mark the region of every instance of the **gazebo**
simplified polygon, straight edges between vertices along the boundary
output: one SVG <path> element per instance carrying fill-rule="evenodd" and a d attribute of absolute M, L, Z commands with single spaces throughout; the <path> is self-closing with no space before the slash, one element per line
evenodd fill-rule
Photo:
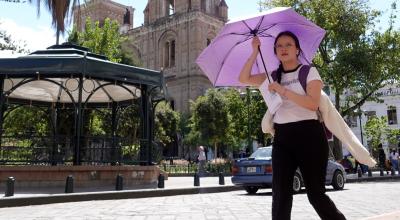
<path fill-rule="evenodd" d="M 157 71 L 120 64 L 108 61 L 106 57 L 89 52 L 87 48 L 67 44 L 51 46 L 45 50 L 36 51 L 28 55 L 15 58 L 0 58 L 0 164 L 43 164 L 47 165 L 68 164 L 74 165 L 107 164 L 111 165 L 128 163 L 132 164 L 149 165 L 153 164 L 154 147 L 153 140 L 154 103 L 164 99 L 166 92 L 163 74 Z M 46 109 L 52 126 L 52 135 L 45 137 L 37 137 L 31 134 L 9 137 L 4 135 L 3 122 L 10 113 L 19 107 L 27 105 Z M 85 109 L 111 109 L 111 134 L 103 137 L 88 137 L 83 134 L 83 124 L 85 117 Z M 118 127 L 118 114 L 120 110 L 128 107 L 133 104 L 139 105 L 140 117 L 140 137 L 136 140 L 127 140 L 115 134 Z M 67 109 L 73 112 L 73 132 L 72 136 L 59 135 L 58 131 L 61 126 L 57 120 L 63 109 Z M 131 145 L 135 143 L 139 145 L 139 154 L 137 158 L 127 161 L 122 157 L 123 145 Z M 17 158 L 9 156 L 20 154 Z M 31 144 L 31 148 L 25 144 Z"/>

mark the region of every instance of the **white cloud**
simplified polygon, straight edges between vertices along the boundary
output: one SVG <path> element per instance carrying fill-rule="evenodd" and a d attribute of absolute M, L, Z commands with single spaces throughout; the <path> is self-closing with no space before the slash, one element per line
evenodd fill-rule
<path fill-rule="evenodd" d="M 50 46 L 55 44 L 56 40 L 55 34 L 55 30 L 51 26 L 47 27 L 42 26 L 36 27 L 23 26 L 17 23 L 10 19 L 4 18 L 0 18 L 0 28 L 8 33 L 12 38 L 15 41 L 21 46 L 26 45 L 25 48 L 32 52 L 36 50 L 44 49 Z M 60 39 L 60 43 L 64 40 Z M 8 52 L 3 52 L 6 53 Z"/>

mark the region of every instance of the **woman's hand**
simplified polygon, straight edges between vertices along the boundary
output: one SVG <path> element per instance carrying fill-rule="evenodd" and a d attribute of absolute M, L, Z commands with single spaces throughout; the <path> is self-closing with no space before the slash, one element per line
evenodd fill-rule
<path fill-rule="evenodd" d="M 285 88 L 278 83 L 276 82 L 272 82 L 274 83 L 269 84 L 268 88 L 270 92 L 275 92 L 282 96 L 286 96 L 285 95 L 286 88 Z"/>
<path fill-rule="evenodd" d="M 252 44 L 253 52 L 254 52 L 258 53 L 258 49 L 261 44 L 260 39 L 259 40 L 258 36 L 255 36 L 252 40 Z"/>

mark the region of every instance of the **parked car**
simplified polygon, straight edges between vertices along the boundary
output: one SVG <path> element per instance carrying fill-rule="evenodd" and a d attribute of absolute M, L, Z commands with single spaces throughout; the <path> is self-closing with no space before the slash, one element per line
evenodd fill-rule
<path fill-rule="evenodd" d="M 232 183 L 235 185 L 243 186 L 246 191 L 250 194 L 254 194 L 261 188 L 271 188 L 272 184 L 272 146 L 267 147 L 262 147 L 258 149 L 252 154 L 248 158 L 238 159 L 233 162 L 232 169 Z M 342 190 L 346 181 L 345 171 L 342 165 L 329 158 L 327 168 L 326 185 L 332 185 L 335 190 Z M 294 176 L 293 185 L 294 193 L 298 193 L 304 185 L 302 176 L 300 170 L 297 169 Z"/>

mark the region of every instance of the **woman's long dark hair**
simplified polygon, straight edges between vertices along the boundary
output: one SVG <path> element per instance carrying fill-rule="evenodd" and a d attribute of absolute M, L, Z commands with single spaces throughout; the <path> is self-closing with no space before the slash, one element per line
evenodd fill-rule
<path fill-rule="evenodd" d="M 283 31 L 285 32 L 280 32 L 275 39 L 274 46 L 274 52 L 276 56 L 276 46 L 275 48 L 278 39 L 282 36 L 286 36 L 290 37 L 294 40 L 296 48 L 300 51 L 299 52 L 297 55 L 297 58 L 302 52 L 299 41 L 296 35 L 293 33 L 289 31 Z M 280 61 L 280 64 L 277 70 L 277 82 L 280 83 L 281 81 L 282 76 L 282 72 L 284 71 L 282 63 Z"/>

